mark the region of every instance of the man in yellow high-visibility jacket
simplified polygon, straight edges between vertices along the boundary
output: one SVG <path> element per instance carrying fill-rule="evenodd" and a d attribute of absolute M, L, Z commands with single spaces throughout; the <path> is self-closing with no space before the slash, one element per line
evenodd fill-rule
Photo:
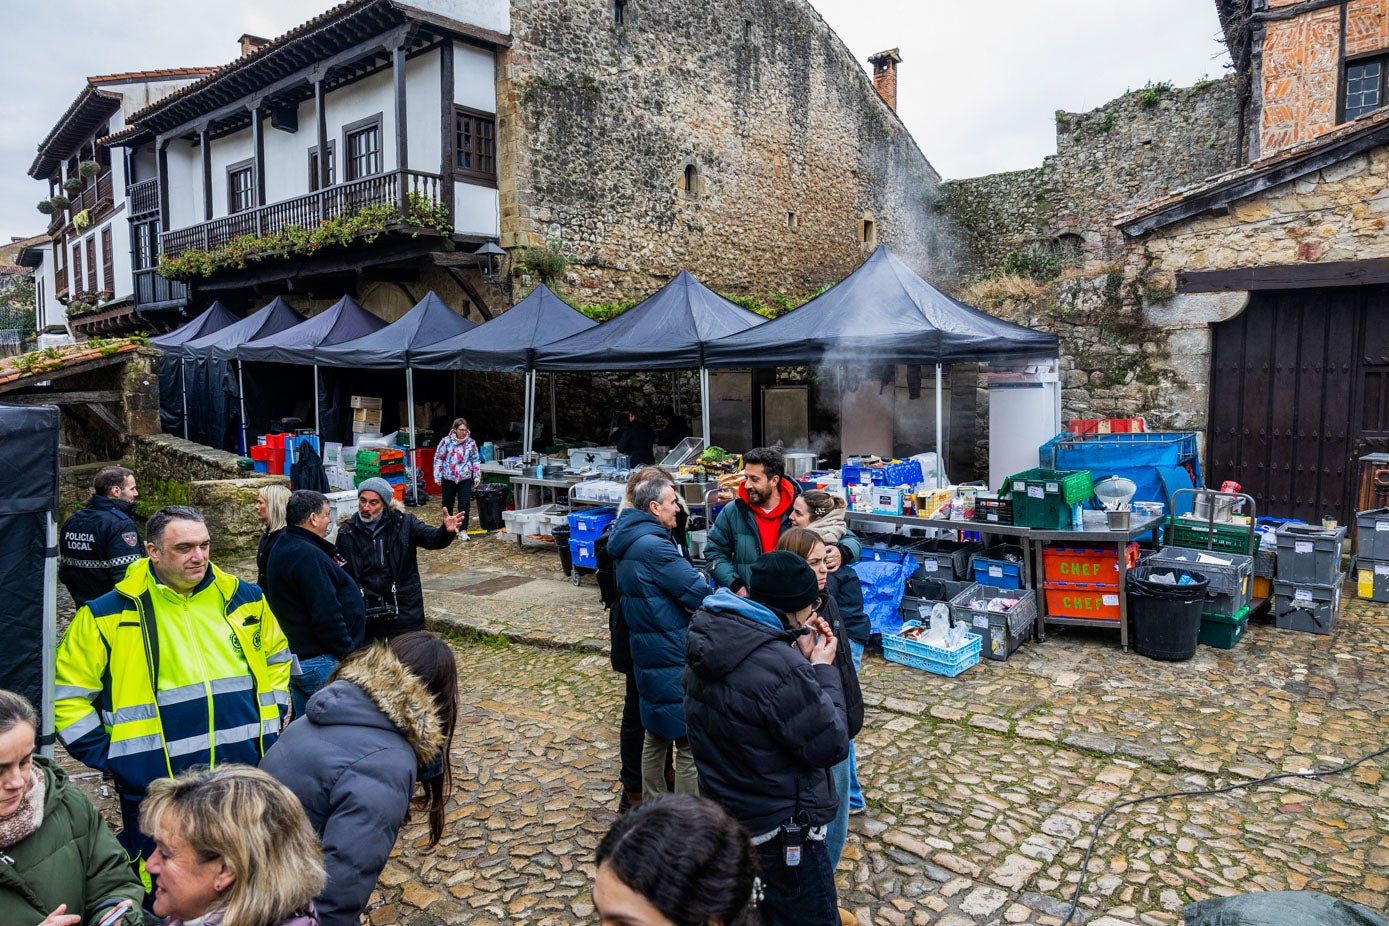
<path fill-rule="evenodd" d="M 149 782 L 195 766 L 239 762 L 255 765 L 278 737 L 287 705 L 291 658 L 287 641 L 258 587 L 221 571 L 209 561 L 210 537 L 202 515 L 194 508 L 171 506 L 156 512 L 147 522 L 146 558 L 133 563 L 115 589 L 83 605 L 66 632 L 56 657 L 55 716 L 58 737 L 72 755 L 89 766 L 112 774 L 121 802 L 124 829 L 120 838 L 149 888 L 142 864 L 153 844 L 139 829 L 139 808 Z"/>

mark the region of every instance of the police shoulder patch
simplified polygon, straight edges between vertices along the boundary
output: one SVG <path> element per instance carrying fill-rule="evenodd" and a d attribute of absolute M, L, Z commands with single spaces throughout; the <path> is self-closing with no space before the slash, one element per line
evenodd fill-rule
<path fill-rule="evenodd" d="M 137 546 L 139 538 L 137 532 L 132 530 L 133 531 L 126 531 L 121 533 L 121 538 L 128 546 L 133 547 Z"/>

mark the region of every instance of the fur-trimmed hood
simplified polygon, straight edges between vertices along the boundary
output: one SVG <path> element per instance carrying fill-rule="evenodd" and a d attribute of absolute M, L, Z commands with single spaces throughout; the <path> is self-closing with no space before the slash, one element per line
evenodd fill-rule
<path fill-rule="evenodd" d="M 311 697 L 307 707 L 307 716 L 319 725 L 348 724 L 362 726 L 383 726 L 382 721 L 388 722 L 407 740 L 421 766 L 427 765 L 437 757 L 444 744 L 445 734 L 434 699 L 423 681 L 400 662 L 385 644 L 376 644 L 340 667 L 335 681 Z"/>

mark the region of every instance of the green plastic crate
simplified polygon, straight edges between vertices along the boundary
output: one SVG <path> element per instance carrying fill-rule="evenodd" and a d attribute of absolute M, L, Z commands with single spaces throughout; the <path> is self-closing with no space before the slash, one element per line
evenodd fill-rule
<path fill-rule="evenodd" d="M 1247 605 L 1234 615 L 1202 612 L 1198 643 L 1220 649 L 1232 649 L 1242 637 L 1246 628 L 1251 606 Z"/>
<path fill-rule="evenodd" d="M 1000 491 L 1011 491 L 1013 507 L 1013 524 L 1021 526 L 1052 530 L 1064 530 L 1072 525 L 1072 506 L 1089 498 L 1093 493 L 1092 473 L 1088 470 L 1068 471 L 1035 468 L 1008 477 Z"/>
<path fill-rule="evenodd" d="M 1164 532 L 1164 545 L 1203 550 L 1207 549 L 1208 525 L 1204 522 L 1191 522 L 1169 516 Z M 1214 538 L 1209 550 L 1250 556 L 1253 542 L 1253 535 L 1248 527 L 1215 523 L 1213 527 Z"/>

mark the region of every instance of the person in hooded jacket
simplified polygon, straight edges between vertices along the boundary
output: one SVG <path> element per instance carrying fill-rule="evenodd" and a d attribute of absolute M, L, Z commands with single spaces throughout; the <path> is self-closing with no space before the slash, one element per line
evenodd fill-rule
<path fill-rule="evenodd" d="M 721 586 L 741 594 L 747 584 L 750 566 L 762 554 L 774 550 L 780 534 L 791 525 L 790 515 L 793 503 L 800 491 L 799 485 L 785 474 L 785 461 L 782 452 L 772 448 L 755 448 L 744 456 L 744 479 L 734 500 L 719 512 L 708 532 L 706 555 L 714 580 Z"/>
<path fill-rule="evenodd" d="M 336 543 L 344 568 L 362 590 L 366 605 L 366 639 L 386 639 L 400 634 L 424 629 L 425 621 L 422 589 L 416 549 L 438 550 L 447 547 L 458 536 L 463 515 L 444 512 L 441 527 L 432 527 L 410 514 L 395 500 L 392 485 L 380 476 L 362 481 L 358 488 L 358 513 L 344 520 L 339 527 Z"/>
<path fill-rule="evenodd" d="M 327 494 L 330 490 L 322 460 L 309 439 L 302 439 L 297 442 L 295 461 L 291 466 L 290 471 L 291 488 L 295 490 L 309 490 Z"/>
<path fill-rule="evenodd" d="M 690 616 L 712 591 L 705 579 L 681 555 L 670 538 L 680 507 L 674 484 L 670 479 L 650 478 L 638 482 L 633 489 L 633 506 L 621 512 L 608 540 L 607 549 L 616 562 L 616 579 L 629 636 L 644 737 L 642 760 L 642 794 L 651 795 L 665 791 L 665 759 L 672 742 L 675 746 L 675 791 L 685 794 L 699 794 L 698 777 L 686 738 L 682 681 L 685 659 L 685 640 Z"/>
<path fill-rule="evenodd" d="M 687 667 L 683 676 L 688 735 L 699 772 L 702 792 L 724 806 L 751 833 L 765 887 L 761 911 L 763 926 L 833 926 L 840 923 L 833 872 L 825 843 L 826 825 L 834 818 L 839 802 L 829 770 L 849 754 L 849 726 L 841 673 L 834 663 L 838 642 L 827 622 L 814 613 L 821 595 L 815 574 L 803 559 L 785 550 L 764 554 L 750 566 L 745 598 L 723 587 L 707 599 L 692 620 L 686 646 Z"/>
<path fill-rule="evenodd" d="M 295 793 L 322 841 L 328 883 L 315 901 L 322 926 L 356 926 L 408 814 L 417 782 L 424 791 L 415 803 L 428 811 L 431 846 L 437 844 L 443 832 L 445 802 L 452 786 L 448 760 L 457 714 L 457 668 L 452 650 L 432 633 L 410 632 L 351 654 L 338 668 L 329 684 L 310 698 L 305 716 L 291 724 L 259 766 Z"/>
<path fill-rule="evenodd" d="M 141 910 L 144 888 L 129 866 L 125 851 L 91 802 L 57 762 L 34 754 L 39 716 L 26 699 L 13 692 L 0 690 L 0 852 L 6 863 L 0 866 L 0 923 L 18 926 L 74 926 L 97 907 L 105 912 L 124 900 L 131 904 L 120 926 L 142 926 L 144 919 Z"/>

